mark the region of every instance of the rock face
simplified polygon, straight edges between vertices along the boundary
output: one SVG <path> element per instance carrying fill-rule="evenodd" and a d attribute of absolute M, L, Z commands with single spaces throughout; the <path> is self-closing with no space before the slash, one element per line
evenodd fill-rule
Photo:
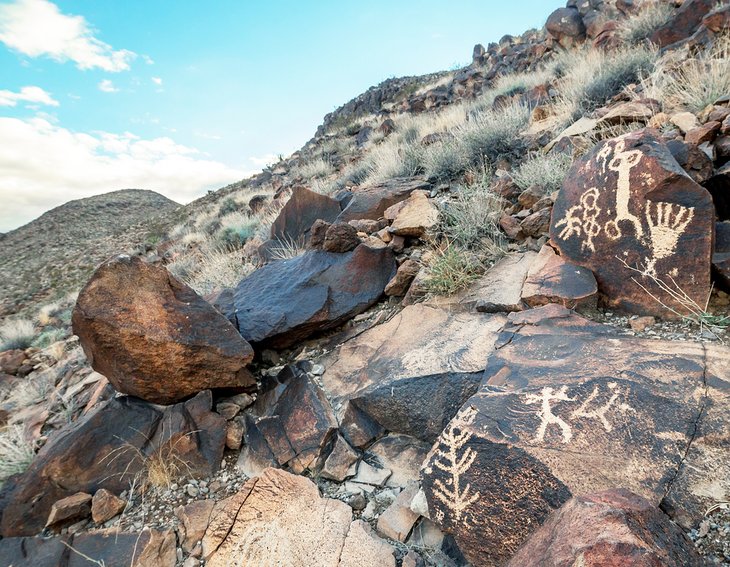
<path fill-rule="evenodd" d="M 66 430 L 61 431 L 42 448 L 27 471 L 8 480 L 0 494 L 0 533 L 3 537 L 33 535 L 43 529 L 54 502 L 79 492 L 92 494 L 103 487 L 117 494 L 129 488 L 129 482 L 136 477 L 143 482 L 150 459 L 161 459 L 167 462 L 178 462 L 183 469 L 179 473 L 194 476 L 209 476 L 216 471 L 222 458 L 225 432 L 225 420 L 210 410 L 212 402 L 211 393 L 207 391 L 186 402 L 171 406 L 161 411 L 138 399 L 126 397 L 112 399 L 86 418 Z"/>
<path fill-rule="evenodd" d="M 509 562 L 509 567 L 521 567 L 531 564 L 535 558 L 540 558 L 540 565 L 547 567 L 571 567 L 578 565 L 589 567 L 643 567 L 651 565 L 670 567 L 698 567 L 705 565 L 693 545 L 678 526 L 670 521 L 666 515 L 643 498 L 623 489 L 613 489 L 586 496 L 573 498 L 559 510 L 553 513 Z"/>
<path fill-rule="evenodd" d="M 585 39 L 586 33 L 586 27 L 577 8 L 570 7 L 556 9 L 548 18 L 546 25 L 547 30 L 562 46 L 569 47 Z"/>
<path fill-rule="evenodd" d="M 395 566 L 392 547 L 377 538 L 360 521 L 352 522 L 352 510 L 347 504 L 320 496 L 316 485 L 308 479 L 275 469 L 266 469 L 260 476 L 249 480 L 239 493 L 217 504 L 211 516 L 212 520 L 202 540 L 203 554 L 207 566 L 213 567 L 255 565 L 315 565 L 325 567 L 354 567 L 374 565 Z"/>
<path fill-rule="evenodd" d="M 434 228 L 438 222 L 439 214 L 437 207 L 429 200 L 427 192 L 418 190 L 412 193 L 409 198 L 400 204 L 393 206 L 400 208 L 395 212 L 395 217 L 389 231 L 395 235 L 413 237 L 423 237 L 426 233 Z M 387 213 L 392 209 L 388 209 L 385 214 L 387 219 Z"/>
<path fill-rule="evenodd" d="M 73 328 L 93 368 L 105 376 L 117 390 L 155 403 L 166 404 L 173 403 L 208 388 L 238 387 L 247 388 L 255 387 L 255 379 L 245 367 L 253 359 L 253 350 L 230 323 L 190 288 L 176 280 L 163 268 L 144 263 L 138 258 L 120 256 L 100 266 L 80 294 L 73 315 Z"/>
<path fill-rule="evenodd" d="M 722 439 L 728 430 L 721 417 L 728 406 L 728 371 L 730 352 L 727 348 L 621 337 L 605 327 L 591 323 L 554 305 L 509 316 L 513 325 L 505 328 L 488 363 L 480 390 L 467 401 L 433 447 L 423 469 L 423 485 L 432 519 L 455 537 L 460 548 L 473 564 L 503 564 L 551 512 L 573 496 L 622 486 L 646 498 L 654 506 L 663 505 L 673 510 L 674 517 L 690 523 L 699 519 L 710 502 L 725 499 L 730 490 L 727 482 L 730 456 L 727 444 L 713 443 L 712 438 Z M 683 457 L 694 453 L 693 462 Z"/>
<path fill-rule="evenodd" d="M 716 223 L 716 238 L 715 249 L 712 260 L 714 270 L 726 287 L 730 289 L 730 222 L 726 222 Z"/>
<path fill-rule="evenodd" d="M 339 222 L 348 222 L 352 220 L 366 219 L 377 220 L 383 217 L 385 210 L 393 205 L 406 199 L 414 190 L 430 190 L 431 185 L 423 179 L 408 177 L 402 178 L 393 178 L 378 184 L 360 187 L 353 189 L 351 197 L 348 203 L 343 209 L 337 220 Z"/>
<path fill-rule="evenodd" d="M 711 11 L 717 6 L 717 2 L 710 0 L 686 0 L 681 6 L 670 20 L 651 35 L 651 42 L 660 47 L 665 47 L 674 43 L 689 38 L 702 22 L 703 17 Z"/>
<path fill-rule="evenodd" d="M 422 304 L 408 306 L 386 323 L 373 328 L 342 345 L 325 363 L 326 370 L 322 378 L 325 390 L 335 405 L 341 403 L 344 409 L 339 421 L 345 435 L 352 444 L 359 446 L 359 441 L 352 438 L 361 413 L 389 431 L 410 435 L 423 440 L 434 441 L 464 401 L 476 391 L 487 356 L 493 347 L 497 331 L 505 322 L 504 316 L 469 313 L 454 313 L 450 309 Z"/>
<path fill-rule="evenodd" d="M 276 348 L 286 348 L 316 332 L 335 327 L 374 304 L 381 296 L 386 285 L 395 274 L 396 266 L 393 252 L 387 248 L 376 249 L 360 244 L 354 251 L 342 254 L 311 250 L 298 257 L 268 264 L 240 282 L 233 294 L 231 305 L 221 307 L 229 320 L 235 323 L 242 336 L 250 342 Z"/>
<path fill-rule="evenodd" d="M 653 278 L 677 287 L 702 306 L 710 290 L 710 266 L 714 226 L 714 211 L 710 195 L 681 169 L 668 150 L 649 129 L 603 142 L 591 153 L 574 164 L 565 181 L 553 209 L 550 236 L 561 256 L 591 270 L 597 279 L 600 292 L 608 305 L 641 314 L 670 313 L 650 296 L 650 292 L 666 305 L 679 311 L 683 309 L 669 294 L 661 290 Z"/>
<path fill-rule="evenodd" d="M 291 197 L 281 211 L 271 227 L 271 239 L 280 241 L 297 242 L 305 242 L 313 223 L 319 219 L 331 222 L 340 214 L 341 210 L 339 202 L 327 196 L 317 193 L 300 186 L 293 188 Z"/>

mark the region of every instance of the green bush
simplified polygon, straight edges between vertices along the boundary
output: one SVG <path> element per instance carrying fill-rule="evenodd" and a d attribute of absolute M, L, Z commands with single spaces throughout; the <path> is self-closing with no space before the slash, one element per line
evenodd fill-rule
<path fill-rule="evenodd" d="M 54 343 L 62 340 L 66 338 L 67 334 L 66 330 L 54 328 L 44 331 L 32 342 L 32 346 L 43 349 Z"/>
<path fill-rule="evenodd" d="M 452 180 L 458 178 L 467 168 L 469 164 L 465 149 L 462 144 L 454 140 L 435 144 L 427 147 L 423 155 L 424 169 L 427 177 L 439 180 Z"/>
<path fill-rule="evenodd" d="M 233 198 L 227 198 L 222 202 L 220 206 L 218 216 L 222 217 L 231 213 L 237 212 L 239 210 L 239 206 Z"/>
<path fill-rule="evenodd" d="M 440 295 L 450 295 L 467 287 L 477 279 L 484 267 L 472 255 L 452 244 L 445 251 L 440 252 L 428 269 L 428 275 L 425 281 L 425 285 L 428 292 Z"/>

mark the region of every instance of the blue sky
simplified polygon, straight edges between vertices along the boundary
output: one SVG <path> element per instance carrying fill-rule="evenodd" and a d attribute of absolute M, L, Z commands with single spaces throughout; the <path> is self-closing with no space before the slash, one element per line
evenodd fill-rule
<path fill-rule="evenodd" d="M 205 3 L 188 1 L 96 1 L 0 0 L 0 231 L 12 229 L 67 200 L 128 187 L 154 189 L 182 203 L 254 172 L 278 154 L 288 155 L 309 139 L 327 112 L 388 77 L 428 73 L 469 63 L 473 45 L 542 26 L 550 12 L 564 3 L 545 0 L 513 0 L 507 3 L 426 0 L 414 1 L 217 1 Z"/>

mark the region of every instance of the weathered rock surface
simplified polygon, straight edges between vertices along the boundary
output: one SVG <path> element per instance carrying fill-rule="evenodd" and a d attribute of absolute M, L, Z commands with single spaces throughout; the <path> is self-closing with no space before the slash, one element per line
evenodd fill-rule
<path fill-rule="evenodd" d="M 262 386 L 263 391 L 251 409 L 257 418 L 247 423 L 246 432 L 246 445 L 250 439 L 259 455 L 266 459 L 269 451 L 279 466 L 289 466 L 294 472 L 301 473 L 306 470 L 318 471 L 324 463 L 330 441 L 334 441 L 337 425 L 334 413 L 323 391 L 308 374 L 293 366 L 288 366 L 281 371 L 278 376 Z M 258 437 L 264 444 L 256 443 Z M 249 459 L 252 455 L 246 455 L 243 459 Z"/>
<path fill-rule="evenodd" d="M 711 11 L 717 6 L 717 2 L 710 0 L 686 0 L 681 6 L 670 20 L 654 32 L 650 38 L 651 42 L 659 47 L 665 47 L 679 41 L 686 39 L 692 35 L 692 34 L 702 22 L 703 17 Z"/>
<path fill-rule="evenodd" d="M 548 32 L 564 47 L 570 47 L 586 38 L 586 27 L 577 8 L 573 7 L 567 7 L 565 8 L 559 8 L 550 14 L 548 18 L 545 26 Z"/>
<path fill-rule="evenodd" d="M 539 565 L 546 567 L 571 567 L 578 565 L 589 567 L 643 567 L 651 565 L 670 567 L 699 567 L 704 565 L 692 543 L 677 525 L 671 522 L 667 516 L 645 499 L 624 489 L 613 489 L 585 496 L 574 497 L 550 516 L 508 563 L 509 567 L 521 567 L 532 564 L 539 557 Z"/>
<path fill-rule="evenodd" d="M 430 190 L 431 184 L 422 179 L 410 177 L 390 179 L 381 183 L 364 186 L 353 189 L 351 198 L 338 217 L 336 222 L 348 222 L 352 220 L 367 219 L 376 220 L 380 219 L 389 207 L 406 199 L 414 190 Z"/>
<path fill-rule="evenodd" d="M 423 469 L 423 485 L 432 519 L 455 537 L 461 549 L 474 564 L 503 564 L 550 513 L 575 494 L 585 494 L 622 485 L 647 499 L 654 506 L 662 504 L 675 510 L 674 517 L 697 521 L 710 503 L 729 495 L 730 447 L 726 444 L 728 426 L 719 423 L 728 406 L 730 351 L 723 347 L 621 337 L 606 327 L 594 324 L 553 305 L 510 316 L 514 325 L 505 329 L 489 362 L 479 392 L 469 399 L 435 444 Z M 697 451 L 695 462 L 683 466 L 684 456 Z"/>
<path fill-rule="evenodd" d="M 378 519 L 377 526 L 378 531 L 391 539 L 398 541 L 405 542 L 419 516 L 411 510 L 410 506 L 415 496 L 419 489 L 418 484 L 412 483 L 402 491 L 398 495 L 393 503 L 382 513 Z"/>
<path fill-rule="evenodd" d="M 385 286 L 395 274 L 396 268 L 393 252 L 387 248 L 377 249 L 360 244 L 354 251 L 342 254 L 311 250 L 300 256 L 266 265 L 240 282 L 230 303 L 219 306 L 224 314 L 235 324 L 244 338 L 250 342 L 276 348 L 290 346 L 316 332 L 336 327 L 371 306 L 382 296 Z"/>
<path fill-rule="evenodd" d="M 161 411 L 142 401 L 131 397 L 114 398 L 68 429 L 61 431 L 42 448 L 27 471 L 8 480 L 0 494 L 0 534 L 4 537 L 36 534 L 43 528 L 54 503 L 78 492 L 94 493 L 102 487 L 117 494 L 128 489 L 130 481 L 137 475 L 144 475 L 145 464 L 149 458 L 161 458 L 184 463 L 184 474 L 192 476 L 209 476 L 216 471 L 222 458 L 225 430 L 223 418 L 212 412 L 210 391 L 206 391 L 186 402 L 171 406 Z"/>
<path fill-rule="evenodd" d="M 712 260 L 714 270 L 717 275 L 726 288 L 730 289 L 730 222 L 726 222 L 716 223 L 716 235 L 715 248 Z"/>
<path fill-rule="evenodd" d="M 571 309 L 579 307 L 595 307 L 597 300 L 597 284 L 595 278 L 589 269 L 577 265 L 556 254 L 552 247 L 544 245 L 539 254 L 532 264 L 524 282 L 521 294 L 522 300 L 532 308 L 550 303 L 557 303 Z"/>
<path fill-rule="evenodd" d="M 171 530 L 164 532 L 153 530 L 145 530 L 136 533 L 126 532 L 117 532 L 109 530 L 72 536 L 46 539 L 34 537 L 15 537 L 0 539 L 0 564 L 15 567 L 85 567 L 93 563 L 107 567 L 174 567 L 176 560 L 175 533 Z"/>
<path fill-rule="evenodd" d="M 306 478 L 274 469 L 266 469 L 261 476 L 248 481 L 239 493 L 219 503 L 212 514 L 212 521 L 203 539 L 203 557 L 209 567 L 237 565 L 315 565 L 323 567 L 357 567 L 369 565 L 395 565 L 392 548 L 376 538 L 360 522 L 352 522 L 352 511 L 344 502 L 321 497 L 315 484 Z"/>
<path fill-rule="evenodd" d="M 93 521 L 98 524 L 102 524 L 122 512 L 126 505 L 126 501 L 120 498 L 111 492 L 103 488 L 96 491 L 91 502 L 91 513 Z"/>
<path fill-rule="evenodd" d="M 576 162 L 567 176 L 553 209 L 550 237 L 561 256 L 591 270 L 598 281 L 599 290 L 608 305 L 641 314 L 668 313 L 642 286 L 666 305 L 679 310 L 683 309 L 651 279 L 656 278 L 678 287 L 692 299 L 703 305 L 710 288 L 710 263 L 712 248 L 714 210 L 709 193 L 690 178 L 675 161 L 668 150 L 649 129 L 600 143 L 588 156 Z M 627 266 L 638 269 L 641 273 L 630 270 Z"/>
<path fill-rule="evenodd" d="M 245 367 L 253 359 L 253 350 L 230 323 L 191 289 L 174 278 L 164 268 L 145 263 L 138 258 L 120 256 L 99 267 L 80 294 L 73 315 L 73 331 L 77 335 L 92 367 L 106 377 L 117 390 L 155 403 L 170 404 L 209 388 L 239 387 L 246 388 L 255 387 L 255 379 Z"/>
<path fill-rule="evenodd" d="M 344 409 L 339 414 L 341 428 L 348 439 L 358 447 L 358 442 L 350 438 L 350 429 L 356 419 L 344 412 L 363 413 L 382 427 L 393 432 L 407 434 L 422 440 L 433 441 L 466 399 L 476 391 L 487 356 L 493 347 L 497 332 L 505 320 L 503 316 L 472 313 L 455 313 L 447 308 L 419 304 L 408 306 L 386 323 L 374 327 L 345 343 L 330 356 L 325 364 L 326 370 L 322 378 L 325 390 L 335 405 L 342 404 Z"/>
<path fill-rule="evenodd" d="M 399 208 L 389 229 L 391 233 L 401 236 L 414 237 L 422 237 L 437 225 L 439 217 L 439 213 L 437 208 L 428 197 L 428 193 L 424 191 L 418 190 L 413 192 L 404 202 L 394 206 Z M 386 219 L 388 211 L 385 211 Z"/>
<path fill-rule="evenodd" d="M 382 467 L 391 471 L 386 484 L 390 486 L 404 487 L 410 482 L 418 480 L 421 466 L 429 451 L 430 445 L 411 436 L 391 433 L 380 439 L 371 445 L 366 452 L 366 458 L 372 462 L 376 462 Z"/>
<path fill-rule="evenodd" d="M 468 289 L 459 300 L 460 304 L 480 312 L 490 313 L 520 311 L 524 306 L 521 295 L 523 286 L 529 270 L 537 255 L 534 251 L 516 254 L 511 254 L 501 259 L 493 266 Z"/>
<path fill-rule="evenodd" d="M 411 259 L 406 259 L 398 268 L 396 274 L 388 283 L 385 288 L 384 293 L 389 296 L 402 296 L 406 294 L 410 285 L 420 270 L 420 265 L 415 261 Z"/>
<path fill-rule="evenodd" d="M 340 214 L 341 210 L 339 202 L 332 198 L 315 192 L 300 186 L 295 186 L 290 198 L 281 210 L 271 227 L 271 239 L 286 242 L 298 242 L 305 243 L 313 224 L 320 219 L 331 223 Z"/>
<path fill-rule="evenodd" d="M 46 527 L 54 527 L 72 520 L 82 519 L 89 516 L 91 512 L 91 504 L 92 496 L 89 494 L 80 492 L 61 499 L 55 502 L 52 506 L 46 523 Z"/>

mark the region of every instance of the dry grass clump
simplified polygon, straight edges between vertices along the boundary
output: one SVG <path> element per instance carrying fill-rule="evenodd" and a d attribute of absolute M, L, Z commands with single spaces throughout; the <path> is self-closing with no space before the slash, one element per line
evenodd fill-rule
<path fill-rule="evenodd" d="M 301 177 L 306 180 L 324 178 L 335 172 L 335 168 L 329 160 L 320 157 L 309 160 L 297 166 L 297 168 L 292 172 L 293 178 Z"/>
<path fill-rule="evenodd" d="M 654 49 L 646 46 L 632 46 L 608 53 L 601 50 L 584 48 L 579 50 L 567 52 L 558 58 L 555 63 L 555 70 L 561 78 L 558 88 L 559 95 L 555 105 L 556 114 L 559 118 L 560 128 L 603 105 L 630 83 L 640 82 L 641 78 L 654 70 L 658 55 Z"/>
<path fill-rule="evenodd" d="M 26 349 L 31 345 L 35 336 L 35 329 L 32 321 L 25 319 L 6 320 L 0 327 L 0 351 L 19 349 Z"/>
<path fill-rule="evenodd" d="M 660 60 L 655 70 L 642 82 L 646 95 L 661 100 L 666 110 L 687 110 L 691 112 L 698 113 L 721 97 L 730 94 L 730 35 L 724 35 L 716 40 L 710 48 L 693 58 L 677 58 L 670 52 Z"/>
<path fill-rule="evenodd" d="M 629 17 L 622 21 L 618 30 L 618 35 L 620 39 L 629 44 L 636 44 L 646 40 L 657 30 L 668 22 L 673 12 L 673 8 L 668 2 L 660 0 L 644 1 L 640 11 L 636 14 Z"/>
<path fill-rule="evenodd" d="M 18 410 L 39 404 L 46 400 L 53 387 L 53 380 L 51 376 L 46 374 L 31 375 L 14 387 L 5 401 L 5 405 Z"/>
<path fill-rule="evenodd" d="M 233 287 L 254 270 L 255 266 L 248 261 L 244 261 L 240 251 L 227 249 L 211 249 L 202 254 L 196 262 L 194 270 L 178 277 L 200 295 L 205 295 L 224 288 Z M 180 268 L 174 267 L 171 271 L 174 275 Z M 170 270 L 172 263 L 166 267 Z"/>
<path fill-rule="evenodd" d="M 559 189 L 568 171 L 572 164 L 572 158 L 565 154 L 558 152 L 548 154 L 543 154 L 539 153 L 531 156 L 518 167 L 512 174 L 514 182 L 523 190 L 531 186 L 537 185 L 543 188 L 547 194 Z"/>
<path fill-rule="evenodd" d="M 271 256 L 272 260 L 285 260 L 297 257 L 305 253 L 306 249 L 304 242 L 301 240 L 297 240 L 286 237 L 285 238 L 276 240 L 276 246 L 271 249 Z"/>
<path fill-rule="evenodd" d="M 519 136 L 528 125 L 530 117 L 530 109 L 524 104 L 511 104 L 497 109 L 480 112 L 472 115 L 471 119 L 454 132 L 457 139 L 461 141 L 468 161 L 475 166 L 483 164 L 494 164 L 500 157 L 509 156 L 519 149 L 520 145 Z"/>
<path fill-rule="evenodd" d="M 24 472 L 29 466 L 35 455 L 35 445 L 27 440 L 22 427 L 15 425 L 0 430 L 0 487 L 12 475 Z"/>

